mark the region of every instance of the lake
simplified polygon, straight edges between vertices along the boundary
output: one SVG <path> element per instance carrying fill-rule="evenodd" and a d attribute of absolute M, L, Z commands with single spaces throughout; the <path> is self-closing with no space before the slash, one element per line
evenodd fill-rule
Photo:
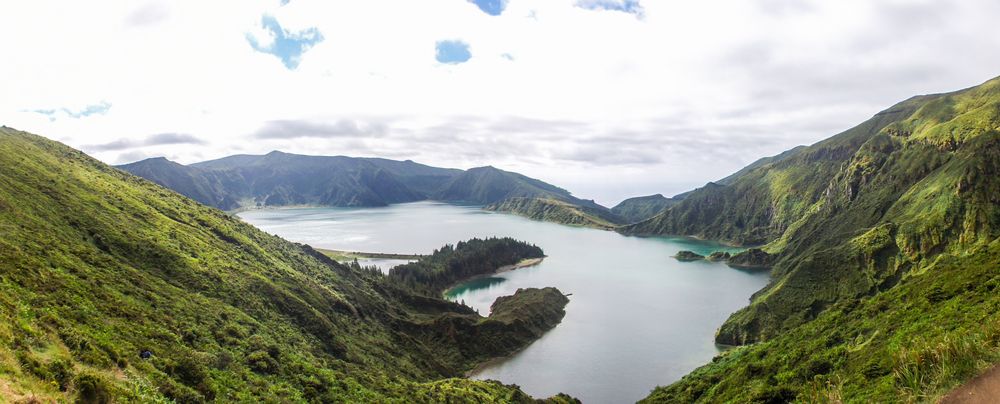
<path fill-rule="evenodd" d="M 512 294 L 519 288 L 555 286 L 571 297 L 562 323 L 530 346 L 510 357 L 491 364 L 471 377 L 520 385 L 524 391 L 540 399 L 563 391 L 588 403 L 633 402 L 646 396 L 654 387 L 671 383 L 697 367 L 710 361 L 719 351 L 713 340 L 714 332 L 731 313 L 746 305 L 751 294 L 765 286 L 769 278 L 767 272 L 747 272 L 708 262 L 680 262 L 670 257 L 683 249 L 705 254 L 718 250 L 734 251 L 721 245 L 684 238 L 650 238 L 628 237 L 612 232 L 533 221 L 516 216 L 482 211 L 476 207 L 429 202 L 418 202 L 379 208 L 304 208 L 245 211 L 238 214 L 244 221 L 289 240 L 335 250 L 415 254 L 426 254 L 443 245 L 475 237 L 508 236 L 539 245 L 548 256 L 541 264 L 471 281 L 452 290 L 448 298 L 467 304 L 486 316 L 495 297 Z"/>

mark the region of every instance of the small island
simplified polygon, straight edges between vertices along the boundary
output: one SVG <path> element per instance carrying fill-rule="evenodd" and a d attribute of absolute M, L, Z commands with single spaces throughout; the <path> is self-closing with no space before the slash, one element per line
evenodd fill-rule
<path fill-rule="evenodd" d="M 705 257 L 699 254 L 692 252 L 693 251 L 682 250 L 677 253 L 673 258 L 677 259 L 679 261 L 685 262 L 696 261 L 705 259 Z"/>

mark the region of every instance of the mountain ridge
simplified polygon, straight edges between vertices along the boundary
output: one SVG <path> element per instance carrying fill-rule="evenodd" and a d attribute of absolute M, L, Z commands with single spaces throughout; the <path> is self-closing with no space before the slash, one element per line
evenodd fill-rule
<path fill-rule="evenodd" d="M 751 345 L 698 370 L 673 385 L 655 390 L 650 402 L 805 400 L 827 394 L 840 400 L 884 401 L 902 397 L 930 397 L 971 375 L 983 365 L 972 358 L 1000 358 L 1000 348 L 991 342 L 997 299 L 985 286 L 997 282 L 996 266 L 1000 232 L 1000 77 L 957 92 L 913 97 L 880 112 L 858 126 L 777 159 L 764 162 L 721 184 L 710 183 L 655 217 L 621 229 L 627 234 L 683 234 L 761 245 L 773 262 L 772 281 L 720 327 L 715 341 L 729 345 Z M 955 367 L 953 372 L 932 370 L 899 348 L 912 345 L 935 358 L 930 363 L 939 368 Z M 915 305 L 913 299 L 926 299 L 927 304 Z M 766 359 L 768 352 L 786 352 Z"/>
<path fill-rule="evenodd" d="M 617 225 L 621 223 L 611 211 L 593 201 L 576 198 L 567 190 L 521 174 L 487 166 L 462 170 L 433 167 L 408 160 L 400 161 L 378 158 L 361 158 L 342 156 L 310 156 L 273 151 L 263 155 L 234 155 L 184 166 L 161 157 L 118 166 L 116 167 L 148 179 L 198 201 L 225 210 L 234 210 L 262 207 L 299 206 L 375 207 L 398 203 L 432 200 L 454 203 L 489 205 L 514 198 L 536 198 L 559 201 L 597 214 Z"/>

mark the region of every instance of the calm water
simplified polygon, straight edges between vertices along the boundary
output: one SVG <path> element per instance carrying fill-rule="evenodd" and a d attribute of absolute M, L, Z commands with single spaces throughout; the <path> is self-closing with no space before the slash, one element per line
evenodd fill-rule
<path fill-rule="evenodd" d="M 680 250 L 690 250 L 705 254 L 725 247 L 686 239 L 624 237 L 615 233 L 532 221 L 515 216 L 485 212 L 477 208 L 425 202 L 378 208 L 314 208 L 248 211 L 238 214 L 246 221 L 285 238 L 323 248 L 356 251 L 396 253 L 428 253 L 442 245 L 474 237 L 509 236 L 539 245 L 548 256 L 542 264 L 472 281 L 453 290 L 452 299 L 461 300 L 487 316 L 491 302 L 498 296 L 513 294 L 518 288 L 554 286 L 571 297 L 561 324 L 521 352 L 476 374 L 474 378 L 495 379 L 519 385 L 528 393 L 541 398 L 565 392 L 590 403 L 632 402 L 646 396 L 654 386 L 668 384 L 708 361 L 719 352 L 713 342 L 714 331 L 734 311 L 746 305 L 751 294 L 766 285 L 767 273 L 749 273 L 731 269 L 724 265 L 705 262 L 681 263 L 670 257 Z"/>

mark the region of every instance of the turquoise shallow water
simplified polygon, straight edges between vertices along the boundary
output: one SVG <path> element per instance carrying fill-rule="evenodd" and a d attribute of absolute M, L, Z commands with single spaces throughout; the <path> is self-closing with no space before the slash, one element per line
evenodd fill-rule
<path fill-rule="evenodd" d="M 766 285 L 768 274 L 738 271 L 721 264 L 702 261 L 682 263 L 670 257 L 682 249 L 705 254 L 727 248 L 717 244 L 682 238 L 649 238 L 627 237 L 611 232 L 532 221 L 515 216 L 485 212 L 477 208 L 429 202 L 421 202 L 378 208 L 310 208 L 248 211 L 238 214 L 246 221 L 289 240 L 339 250 L 397 253 L 428 253 L 442 245 L 474 237 L 509 236 L 539 245 L 548 256 L 541 264 L 471 281 L 454 289 L 450 299 L 465 302 L 486 316 L 495 297 L 512 294 L 519 288 L 554 286 L 572 296 L 562 323 L 533 344 L 508 359 L 493 364 L 472 377 L 517 384 L 537 398 L 564 392 L 591 403 L 632 402 L 645 396 L 654 386 L 672 383 L 696 367 L 709 362 L 718 351 L 712 340 L 715 330 L 732 312 L 746 305 L 751 294 Z"/>

